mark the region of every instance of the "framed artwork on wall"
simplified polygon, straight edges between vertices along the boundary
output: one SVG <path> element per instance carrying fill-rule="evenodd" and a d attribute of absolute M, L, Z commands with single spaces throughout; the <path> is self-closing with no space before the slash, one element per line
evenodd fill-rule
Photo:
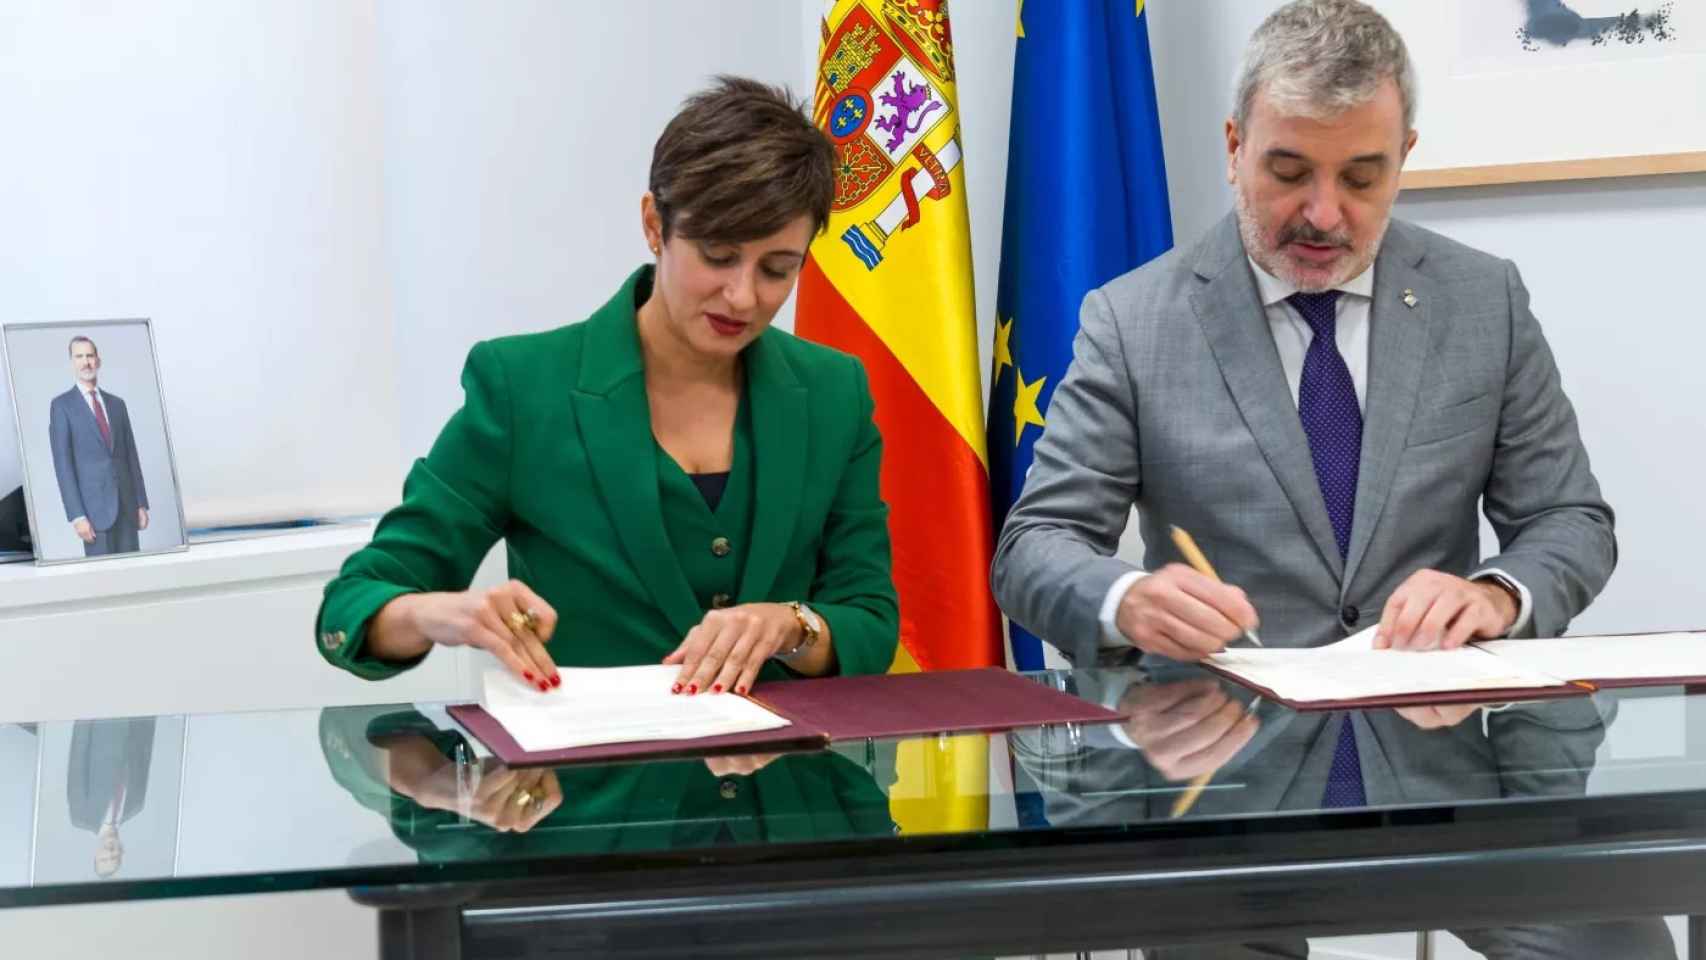
<path fill-rule="evenodd" d="M 1706 66 L 1706 0 L 1373 0 L 1405 38 L 1421 80 L 1418 144 L 1405 167 L 1406 189 L 1706 171 Z"/>

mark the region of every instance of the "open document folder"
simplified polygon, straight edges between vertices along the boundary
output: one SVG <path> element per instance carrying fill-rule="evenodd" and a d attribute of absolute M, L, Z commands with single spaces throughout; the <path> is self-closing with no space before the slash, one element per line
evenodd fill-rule
<path fill-rule="evenodd" d="M 1373 649 L 1374 627 L 1332 645 L 1307 649 L 1232 649 L 1205 659 L 1203 665 L 1296 710 L 1319 710 L 1541 699 L 1585 695 L 1600 687 L 1676 685 L 1706 683 L 1706 633 L 1681 633 L 1484 641 L 1451 651 L 1402 651 Z"/>
<path fill-rule="evenodd" d="M 1110 723 L 1124 715 L 1001 668 L 960 669 L 898 675 L 862 675 L 760 682 L 748 698 L 730 694 L 673 695 L 669 691 L 679 667 L 644 666 L 561 670 L 564 685 L 545 695 L 495 671 L 487 675 L 482 703 L 449 706 L 448 713 L 509 765 L 558 764 L 815 749 L 836 741 L 978 731 L 993 732 L 1053 723 Z"/>
<path fill-rule="evenodd" d="M 790 726 L 789 720 L 744 697 L 731 694 L 682 695 L 670 692 L 681 668 L 667 664 L 629 667 L 562 669 L 562 685 L 544 694 L 503 670 L 488 670 L 484 677 L 481 705 L 524 751 L 535 752 L 648 741 L 697 739 L 772 730 Z"/>

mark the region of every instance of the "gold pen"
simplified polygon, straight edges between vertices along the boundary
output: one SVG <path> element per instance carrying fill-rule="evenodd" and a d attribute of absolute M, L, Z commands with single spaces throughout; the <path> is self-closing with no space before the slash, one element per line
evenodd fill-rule
<path fill-rule="evenodd" d="M 1190 566 L 1198 572 L 1218 582 L 1222 582 L 1207 559 L 1188 532 L 1177 526 L 1170 526 L 1172 540 Z M 1263 646 L 1254 630 L 1244 629 L 1243 636 L 1258 648 Z"/>
<path fill-rule="evenodd" d="M 1175 800 L 1171 810 L 1170 817 L 1175 819 L 1183 816 L 1190 811 L 1214 775 L 1216 771 L 1210 770 L 1195 777 Z M 1254 714 L 1262 702 L 1262 697 L 1256 697 L 1246 707 L 1243 716 L 1248 717 Z"/>

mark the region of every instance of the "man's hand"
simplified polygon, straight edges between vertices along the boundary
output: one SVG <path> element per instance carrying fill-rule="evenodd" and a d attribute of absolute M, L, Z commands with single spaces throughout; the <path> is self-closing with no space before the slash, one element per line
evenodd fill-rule
<path fill-rule="evenodd" d="M 85 518 L 79 518 L 72 522 L 75 535 L 86 544 L 93 544 L 96 538 L 96 534 L 90 522 Z"/>
<path fill-rule="evenodd" d="M 1501 588 L 1491 582 L 1472 581 L 1433 570 L 1422 570 L 1405 580 L 1386 603 L 1374 641 L 1374 649 L 1414 650 L 1455 649 L 1475 639 L 1488 639 L 1504 636 L 1514 624 L 1519 612 L 1514 600 Z"/>
<path fill-rule="evenodd" d="M 1246 630 L 1258 627 L 1257 614 L 1242 590 L 1219 582 L 1182 564 L 1171 564 L 1156 572 L 1138 579 L 1120 601 L 1114 622 L 1124 637 L 1140 650 L 1184 662 L 1194 662 L 1221 651 Z"/>
<path fill-rule="evenodd" d="M 1130 688 L 1119 702 L 1119 709 L 1131 716 L 1123 725 L 1127 735 L 1162 776 L 1178 783 L 1219 769 L 1250 741 L 1261 725 L 1241 704 L 1226 695 L 1219 682 L 1207 678 L 1168 684 L 1138 684 Z"/>
<path fill-rule="evenodd" d="M 148 529 L 149 519 L 148 512 L 146 508 L 138 508 L 138 531 Z"/>

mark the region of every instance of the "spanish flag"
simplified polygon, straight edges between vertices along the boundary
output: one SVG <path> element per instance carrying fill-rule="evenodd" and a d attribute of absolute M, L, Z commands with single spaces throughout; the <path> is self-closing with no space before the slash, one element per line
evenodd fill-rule
<path fill-rule="evenodd" d="M 894 672 L 1004 665 L 997 609 L 987 586 L 993 547 L 968 218 L 947 0 L 830 0 L 823 20 L 812 116 L 837 147 L 837 188 L 827 231 L 814 242 L 800 280 L 795 331 L 860 357 L 869 373 L 884 450 L 882 491 L 890 516 L 902 636 Z M 987 822 L 987 738 L 980 736 L 904 745 L 890 808 L 904 832 L 975 827 Z"/>

